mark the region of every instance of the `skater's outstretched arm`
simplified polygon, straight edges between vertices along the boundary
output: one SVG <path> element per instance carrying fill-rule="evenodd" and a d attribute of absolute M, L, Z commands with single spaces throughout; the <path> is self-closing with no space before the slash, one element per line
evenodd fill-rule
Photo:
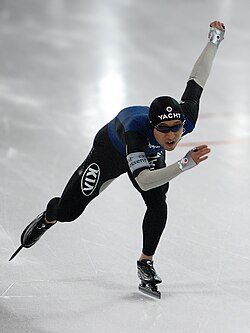
<path fill-rule="evenodd" d="M 189 80 L 194 80 L 200 87 L 204 88 L 205 85 L 210 73 L 215 56 L 217 52 L 218 47 L 224 38 L 225 30 L 225 25 L 219 21 L 215 21 L 210 24 L 209 36 L 208 34 L 209 40 L 207 44 L 197 60 L 195 64 L 189 77 Z"/>
<path fill-rule="evenodd" d="M 188 80 L 186 88 L 181 99 L 181 103 L 186 119 L 193 124 L 188 127 L 193 129 L 196 123 L 198 117 L 199 109 L 199 101 L 204 87 L 206 83 L 210 73 L 213 63 L 215 57 L 219 46 L 221 42 L 224 38 L 225 32 L 225 24 L 219 21 L 215 21 L 210 24 L 210 27 L 208 37 L 208 42 L 200 55 L 194 65 Z"/>

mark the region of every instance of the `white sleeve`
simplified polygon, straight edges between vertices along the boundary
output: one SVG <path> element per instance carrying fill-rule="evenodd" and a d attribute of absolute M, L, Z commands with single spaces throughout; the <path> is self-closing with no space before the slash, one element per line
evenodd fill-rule
<path fill-rule="evenodd" d="M 142 190 L 145 191 L 149 190 L 156 187 L 161 186 L 169 182 L 169 181 L 177 176 L 183 172 L 180 167 L 178 163 L 178 162 L 175 163 L 169 166 L 160 169 L 149 171 L 151 170 L 146 169 L 141 171 L 137 177 L 135 179 Z"/>

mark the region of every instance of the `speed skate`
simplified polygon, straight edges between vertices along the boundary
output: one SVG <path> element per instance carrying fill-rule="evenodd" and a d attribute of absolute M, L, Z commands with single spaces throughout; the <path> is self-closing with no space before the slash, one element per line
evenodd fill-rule
<path fill-rule="evenodd" d="M 23 231 L 21 235 L 21 244 L 18 248 L 13 254 L 10 258 L 9 261 L 11 261 L 22 249 L 23 248 L 29 248 L 35 244 L 47 230 L 53 226 L 55 224 L 51 224 L 45 223 L 45 212 L 43 212 L 36 217 Z"/>
<path fill-rule="evenodd" d="M 138 288 L 139 290 L 140 291 L 150 296 L 160 299 L 161 295 L 160 291 L 158 291 L 158 287 L 157 284 L 160 284 L 162 281 L 160 277 L 157 274 L 153 266 L 153 261 L 151 260 L 144 259 L 142 260 L 137 262 L 138 276 L 141 281 Z"/>

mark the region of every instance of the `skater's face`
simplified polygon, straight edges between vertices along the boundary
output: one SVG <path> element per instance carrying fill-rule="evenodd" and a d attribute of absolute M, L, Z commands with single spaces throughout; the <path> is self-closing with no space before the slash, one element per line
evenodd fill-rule
<path fill-rule="evenodd" d="M 183 123 L 179 120 L 173 120 L 169 121 L 165 121 L 158 124 L 154 129 L 154 134 L 155 138 L 157 141 L 165 150 L 170 151 L 174 150 L 181 138 L 183 131 Z"/>

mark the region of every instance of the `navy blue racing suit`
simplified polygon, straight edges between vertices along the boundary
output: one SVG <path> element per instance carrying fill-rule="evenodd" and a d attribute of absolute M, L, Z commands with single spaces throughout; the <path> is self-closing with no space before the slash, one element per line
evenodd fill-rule
<path fill-rule="evenodd" d="M 169 187 L 169 183 L 146 191 L 142 190 L 134 179 L 143 169 L 148 168 L 154 170 L 165 167 L 165 151 L 156 140 L 153 133 L 153 128 L 149 121 L 148 115 L 149 111 L 149 107 L 145 106 L 131 106 L 120 111 L 117 116 L 101 129 L 95 137 L 92 148 L 87 157 L 72 176 L 65 188 L 61 196 L 51 199 L 47 206 L 46 212 L 46 216 L 49 221 L 71 222 L 78 218 L 83 212 L 89 202 L 99 195 L 113 180 L 126 172 L 134 186 L 140 193 L 146 205 L 146 212 L 142 223 L 143 237 L 143 241 L 142 252 L 146 255 L 150 256 L 154 254 L 166 224 L 167 214 L 166 194 Z M 197 120 L 199 109 L 199 102 L 202 91 L 202 89 L 194 80 L 189 80 L 181 100 L 181 104 L 185 117 L 184 131 L 183 136 L 193 131 Z M 135 152 L 145 152 L 148 161 L 148 165 L 132 171 L 129 168 L 126 156 Z"/>

